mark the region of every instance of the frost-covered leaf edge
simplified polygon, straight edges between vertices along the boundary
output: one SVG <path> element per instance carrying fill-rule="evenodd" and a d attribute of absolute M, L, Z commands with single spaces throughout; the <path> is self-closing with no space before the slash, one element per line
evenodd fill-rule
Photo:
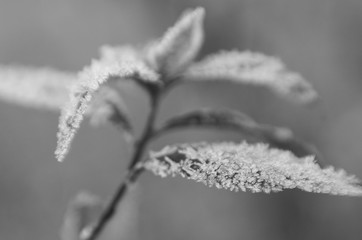
<path fill-rule="evenodd" d="M 314 162 L 314 158 L 310 156 L 299 158 L 295 157 L 291 152 L 270 148 L 265 144 L 249 144 L 245 142 L 239 144 L 223 142 L 210 144 L 206 143 L 183 144 L 168 146 L 157 152 L 151 152 L 150 157 L 143 165 L 146 169 L 162 177 L 179 175 L 205 184 L 209 186 L 214 186 L 234 191 L 250 189 L 253 192 L 263 192 L 267 193 L 296 188 L 309 192 L 322 193 L 337 195 L 362 196 L 362 188 L 359 184 L 359 180 L 354 176 L 348 176 L 344 170 L 334 170 L 333 166 L 322 169 Z"/>
<path fill-rule="evenodd" d="M 57 160 L 62 161 L 69 150 L 70 144 L 83 119 L 93 95 L 100 87 L 110 79 L 114 78 L 118 79 L 129 78 L 135 78 L 148 79 L 151 81 L 157 81 L 159 76 L 145 65 L 141 60 L 136 58 L 132 55 L 124 55 L 123 58 L 117 59 L 104 57 L 99 60 L 93 60 L 90 66 L 85 67 L 78 75 L 78 82 L 71 88 L 70 100 L 63 108 L 59 121 L 59 130 L 57 135 L 58 139 L 57 147 L 55 153 Z"/>
<path fill-rule="evenodd" d="M 292 101 L 302 103 L 309 103 L 315 101 L 318 97 L 317 93 L 309 82 L 304 79 L 301 75 L 293 71 L 288 70 L 284 64 L 280 59 L 255 52 L 234 50 L 230 51 L 223 50 L 217 53 L 211 54 L 200 61 L 193 64 L 189 67 L 183 75 L 184 79 L 191 81 L 229 81 L 241 84 L 249 84 L 257 86 L 263 86 L 269 88 L 282 97 L 287 98 Z"/>

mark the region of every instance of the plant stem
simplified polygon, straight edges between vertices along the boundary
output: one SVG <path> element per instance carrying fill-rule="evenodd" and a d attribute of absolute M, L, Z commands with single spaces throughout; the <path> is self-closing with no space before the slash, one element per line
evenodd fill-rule
<path fill-rule="evenodd" d="M 128 171 L 135 167 L 135 165 L 139 162 L 142 155 L 147 144 L 152 137 L 152 136 L 154 132 L 154 124 L 158 110 L 159 102 L 159 98 L 157 94 L 156 96 L 152 97 L 151 100 L 151 109 L 148 118 L 146 122 L 146 125 L 142 135 L 139 140 L 139 141 L 136 142 L 135 151 L 132 159 L 128 167 Z"/>
<path fill-rule="evenodd" d="M 158 109 L 159 103 L 159 96 L 158 92 L 151 96 L 151 103 L 150 112 L 147 119 L 144 130 L 141 136 L 135 145 L 135 149 L 132 158 L 128 167 L 128 173 L 124 180 L 122 181 L 109 204 L 108 204 L 95 225 L 83 240 L 95 240 L 100 234 L 104 228 L 111 219 L 115 213 L 118 205 L 122 200 L 126 194 L 128 189 L 130 185 L 136 181 L 144 169 L 141 167 L 136 166 L 141 160 L 144 151 L 149 141 L 152 137 L 154 130 L 154 124 L 156 117 Z"/>
<path fill-rule="evenodd" d="M 122 200 L 126 193 L 130 185 L 135 182 L 135 181 L 142 172 L 144 170 L 141 168 L 135 168 L 131 170 L 133 171 L 129 171 L 126 177 L 122 182 L 115 193 L 112 199 L 103 212 L 95 226 L 91 229 L 90 233 L 83 239 L 86 240 L 95 240 L 100 234 L 104 228 L 114 215 L 116 212 L 117 207 L 119 202 Z"/>

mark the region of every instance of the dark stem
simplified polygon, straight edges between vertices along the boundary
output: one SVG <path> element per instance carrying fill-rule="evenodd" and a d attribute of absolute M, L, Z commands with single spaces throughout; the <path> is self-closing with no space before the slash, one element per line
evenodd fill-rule
<path fill-rule="evenodd" d="M 135 167 L 135 165 L 139 162 L 141 157 L 142 157 L 145 147 L 146 148 L 147 144 L 152 137 L 154 133 L 154 124 L 158 110 L 159 102 L 159 98 L 157 94 L 156 96 L 152 97 L 151 100 L 151 109 L 148 118 L 146 122 L 146 125 L 142 135 L 139 140 L 139 141 L 136 142 L 135 151 L 132 159 L 128 167 L 129 171 L 130 170 Z"/>
<path fill-rule="evenodd" d="M 95 225 L 91 230 L 91 232 L 83 239 L 88 240 L 95 240 L 100 234 L 108 222 L 109 222 L 116 212 L 116 211 L 118 204 L 123 198 L 125 196 L 128 189 L 131 184 L 135 182 L 142 172 L 144 168 L 135 168 L 130 171 L 129 172 L 124 180 L 120 185 L 114 195 L 112 199 L 109 203 L 100 217 L 98 221 Z"/>
<path fill-rule="evenodd" d="M 133 156 L 130 163 L 128 167 L 128 173 L 124 180 L 122 181 L 114 195 L 97 222 L 90 232 L 83 240 L 95 240 L 100 234 L 104 228 L 114 215 L 116 211 L 118 205 L 122 200 L 126 194 L 128 189 L 130 185 L 136 181 L 144 169 L 136 164 L 140 162 L 145 149 L 149 141 L 152 137 L 154 130 L 154 124 L 156 117 L 158 109 L 159 103 L 159 96 L 158 92 L 151 95 L 151 103 L 150 112 L 146 122 L 146 125 L 142 134 L 138 141 L 136 142 Z"/>

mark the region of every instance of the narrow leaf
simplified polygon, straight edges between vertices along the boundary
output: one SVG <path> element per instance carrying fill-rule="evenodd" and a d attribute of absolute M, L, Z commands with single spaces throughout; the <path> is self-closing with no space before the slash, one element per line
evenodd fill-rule
<path fill-rule="evenodd" d="M 157 81 L 158 76 L 141 61 L 136 59 L 132 56 L 125 55 L 117 60 L 102 59 L 93 61 L 92 64 L 79 73 L 77 84 L 72 88 L 70 100 L 63 109 L 60 119 L 58 137 L 58 144 L 55 153 L 58 161 L 62 161 L 69 149 L 70 144 L 81 122 L 93 95 L 102 85 L 112 78 L 135 78 L 148 79 L 151 81 Z"/>
<path fill-rule="evenodd" d="M 197 8 L 194 10 L 190 10 L 185 12 L 174 26 L 170 28 L 160 40 L 150 44 L 146 50 L 146 59 L 152 68 L 159 72 L 161 72 L 168 76 L 173 76 L 184 70 L 194 59 L 198 53 L 203 42 L 204 35 L 203 30 L 203 22 L 205 11 L 203 8 Z"/>
<path fill-rule="evenodd" d="M 226 80 L 244 84 L 249 84 L 268 87 L 283 97 L 286 97 L 296 102 L 307 103 L 314 101 L 317 97 L 317 93 L 310 84 L 297 73 L 288 70 L 280 60 L 276 58 L 263 55 L 259 53 L 231 51 L 225 52 L 227 51 L 208 56 L 203 60 L 190 66 L 190 67 L 184 75 L 185 78 L 197 81 L 219 80 L 224 81 Z"/>
<path fill-rule="evenodd" d="M 145 168 L 162 177 L 179 175 L 205 184 L 209 186 L 214 186 L 235 191 L 241 190 L 243 191 L 250 190 L 253 192 L 263 192 L 268 193 L 297 188 L 309 192 L 323 193 L 339 195 L 362 196 L 362 187 L 358 185 L 359 181 L 353 176 L 349 176 L 342 170 L 337 171 L 330 167 L 322 169 L 315 163 L 313 157 L 298 158 L 288 151 L 270 148 L 265 144 L 258 144 L 252 145 L 242 142 L 241 144 L 229 143 L 220 143 L 208 144 L 204 143 L 194 144 L 186 144 L 166 147 L 161 151 L 151 153 L 150 159 L 145 164 Z"/>
<path fill-rule="evenodd" d="M 223 109 L 222 110 L 210 109 L 200 109 L 202 110 L 197 110 L 174 117 L 167 121 L 156 134 L 158 136 L 166 132 L 179 129 L 193 127 L 210 127 L 224 130 L 226 129 L 235 131 L 255 137 L 260 140 L 264 140 L 273 146 L 279 148 L 292 151 L 295 155 L 299 156 L 316 155 L 318 160 L 322 158 L 315 147 L 302 141 L 295 137 L 292 131 L 286 128 L 273 126 L 265 124 L 260 124 L 255 121 L 249 116 L 243 113 L 235 111 Z"/>
<path fill-rule="evenodd" d="M 82 192 L 77 195 L 75 199 L 71 201 L 69 205 L 64 218 L 63 225 L 61 231 L 61 240 L 79 240 L 82 232 L 85 228 L 93 224 L 101 212 L 103 208 L 103 204 L 98 197 L 95 196 L 86 192 Z"/>
<path fill-rule="evenodd" d="M 112 218 L 106 225 L 104 229 L 101 233 L 97 239 L 104 240 L 119 240 L 123 239 L 132 240 L 137 240 L 141 239 L 139 235 L 140 229 L 138 229 L 139 223 L 138 221 L 139 217 L 138 213 L 139 205 L 140 193 L 138 184 L 134 184 L 129 187 L 128 191 L 122 200 L 118 205 L 115 214 Z M 91 232 L 90 229 L 89 227 L 88 232 Z M 81 239 L 87 239 L 86 237 Z"/>
<path fill-rule="evenodd" d="M 69 203 L 68 208 L 64 217 L 63 224 L 61 231 L 61 240 L 81 240 L 88 239 L 89 235 L 99 219 L 106 206 L 107 202 L 98 197 L 86 192 L 81 192 L 76 197 L 76 198 Z M 139 193 L 137 185 L 133 185 L 129 190 L 127 194 L 118 205 L 115 214 L 105 227 L 98 239 L 110 240 L 123 239 L 136 239 L 137 235 L 138 207 L 138 197 Z"/>
<path fill-rule="evenodd" d="M 12 103 L 16 103 L 28 107 L 30 107 L 60 111 L 61 108 L 69 98 L 69 88 L 75 83 L 76 75 L 69 72 L 63 72 L 49 68 L 37 68 L 18 66 L 0 66 L 0 98 Z"/>
<path fill-rule="evenodd" d="M 90 123 L 97 126 L 110 122 L 114 124 L 118 128 L 124 132 L 126 139 L 132 140 L 132 134 L 133 128 L 130 122 L 128 110 L 123 100 L 118 92 L 113 88 L 106 86 L 104 86 L 97 91 L 92 101 L 89 109 L 90 119 Z"/>

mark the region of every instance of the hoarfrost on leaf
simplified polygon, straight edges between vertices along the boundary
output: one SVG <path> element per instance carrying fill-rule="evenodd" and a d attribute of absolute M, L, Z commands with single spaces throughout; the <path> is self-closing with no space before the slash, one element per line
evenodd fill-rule
<path fill-rule="evenodd" d="M 55 152 L 58 161 L 62 161 L 69 149 L 70 144 L 77 130 L 78 129 L 94 93 L 111 78 L 128 78 L 145 79 L 144 81 L 158 81 L 158 75 L 146 66 L 142 61 L 131 54 L 119 54 L 117 58 L 113 58 L 110 52 L 106 52 L 101 60 L 93 60 L 90 66 L 84 68 L 79 74 L 77 84 L 74 85 L 71 91 L 70 100 L 65 106 L 60 117 L 59 124 L 58 141 L 57 148 Z"/>
<path fill-rule="evenodd" d="M 0 66 L 0 98 L 10 102 L 15 103 L 29 107 L 42 108 L 59 111 L 61 108 L 69 98 L 69 92 L 70 88 L 76 81 L 76 74 L 68 72 L 64 72 L 49 68 L 38 68 L 15 66 Z"/>
<path fill-rule="evenodd" d="M 169 146 L 158 152 L 151 152 L 149 160 L 144 163 L 145 168 L 162 177 L 179 175 L 205 184 L 209 186 L 214 186 L 235 191 L 241 190 L 243 191 L 250 190 L 253 192 L 278 192 L 284 189 L 292 189 L 297 188 L 309 192 L 324 193 L 336 195 L 362 196 L 362 188 L 356 178 L 348 175 L 342 170 L 336 170 L 332 167 L 322 169 L 314 162 L 314 158 L 310 156 L 298 158 L 288 151 L 269 148 L 268 145 L 260 143 L 252 145 L 245 142 L 239 144 L 231 143 L 219 143 L 209 144 L 203 143 Z"/>
<path fill-rule="evenodd" d="M 175 25 L 169 29 L 161 39 L 150 44 L 146 49 L 146 60 L 150 66 L 158 72 L 161 72 L 167 76 L 174 76 L 187 68 L 197 55 L 202 45 L 204 36 L 203 29 L 203 22 L 205 11 L 203 8 L 197 8 L 193 10 L 186 11 Z"/>
<path fill-rule="evenodd" d="M 288 70 L 285 66 L 279 59 L 261 54 L 247 51 L 243 52 L 235 51 L 224 51 L 220 53 L 211 55 L 189 67 L 184 75 L 185 78 L 197 81 L 222 80 L 227 80 L 244 84 L 250 84 L 260 86 L 265 86 L 271 89 L 281 96 L 286 97 L 294 101 L 304 103 L 308 103 L 316 100 L 317 94 L 310 83 L 309 83 L 297 73 Z"/>

